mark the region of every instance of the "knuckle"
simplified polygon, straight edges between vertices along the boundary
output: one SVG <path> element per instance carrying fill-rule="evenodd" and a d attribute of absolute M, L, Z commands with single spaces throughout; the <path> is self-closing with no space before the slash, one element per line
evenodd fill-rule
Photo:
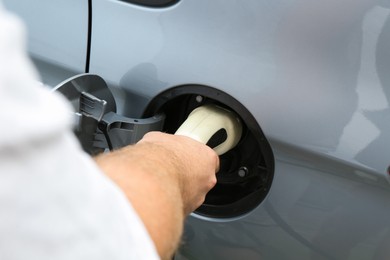
<path fill-rule="evenodd" d="M 217 183 L 217 177 L 216 179 L 215 174 L 212 175 L 214 176 L 210 179 L 209 186 L 209 190 L 213 188 Z"/>

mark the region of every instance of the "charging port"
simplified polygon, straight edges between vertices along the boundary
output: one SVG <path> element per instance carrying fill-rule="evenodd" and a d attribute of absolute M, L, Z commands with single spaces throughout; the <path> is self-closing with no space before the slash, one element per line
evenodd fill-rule
<path fill-rule="evenodd" d="M 241 139 L 233 149 L 220 156 L 220 170 L 217 176 L 217 185 L 207 195 L 204 204 L 195 211 L 195 213 L 203 216 L 219 218 L 230 218 L 239 216 L 248 213 L 256 207 L 263 201 L 269 190 L 272 182 L 274 171 L 274 160 L 272 151 L 260 127 L 255 119 L 247 109 L 239 102 L 228 94 L 214 88 L 198 85 L 187 85 L 169 89 L 161 93 L 152 100 L 145 111 L 144 116 L 149 117 L 163 112 L 166 116 L 163 131 L 170 133 L 174 133 L 180 126 L 194 109 L 198 107 L 211 104 L 226 108 L 234 112 L 239 116 L 243 126 Z"/>

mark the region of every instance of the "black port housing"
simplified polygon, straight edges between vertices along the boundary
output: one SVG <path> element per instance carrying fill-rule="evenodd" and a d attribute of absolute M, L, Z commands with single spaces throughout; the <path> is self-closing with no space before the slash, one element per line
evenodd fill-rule
<path fill-rule="evenodd" d="M 220 218 L 233 218 L 248 213 L 259 205 L 264 199 L 268 193 L 271 186 L 274 173 L 274 157 L 270 146 L 257 122 L 250 112 L 239 102 L 231 96 L 220 90 L 210 87 L 199 85 L 186 85 L 169 89 L 156 96 L 149 104 L 144 114 L 145 118 L 151 116 L 157 113 L 165 113 L 166 117 L 164 131 L 170 133 L 174 133 L 196 107 L 212 103 L 225 107 L 235 112 L 240 118 L 243 124 L 243 134 L 237 146 L 228 152 L 220 156 L 220 169 L 217 175 L 217 184 L 207 195 L 204 204 L 195 211 L 197 214 L 209 217 Z"/>

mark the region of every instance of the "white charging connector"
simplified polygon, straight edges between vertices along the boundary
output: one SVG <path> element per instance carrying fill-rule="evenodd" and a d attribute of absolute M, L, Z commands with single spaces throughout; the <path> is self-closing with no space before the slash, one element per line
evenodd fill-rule
<path fill-rule="evenodd" d="M 240 139 L 242 134 L 242 125 L 238 116 L 233 112 L 216 105 L 205 105 L 197 108 L 192 111 L 184 123 L 178 129 L 175 134 L 189 137 L 205 144 L 207 144 L 214 135 L 218 132 L 224 129 L 225 135 L 224 140 L 219 144 L 213 148 L 219 156 L 225 153 L 236 146 Z"/>

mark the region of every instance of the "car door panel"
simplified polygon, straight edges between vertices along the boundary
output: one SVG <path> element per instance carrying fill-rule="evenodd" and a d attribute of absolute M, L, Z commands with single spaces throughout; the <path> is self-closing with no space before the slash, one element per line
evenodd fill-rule
<path fill-rule="evenodd" d="M 124 113 L 141 115 L 149 100 L 163 91 L 174 87 L 191 84 L 204 85 L 223 90 L 244 105 L 256 119 L 269 141 L 275 155 L 275 176 L 269 193 L 264 201 L 251 212 L 240 217 L 225 219 L 192 215 L 187 224 L 183 244 L 177 254 L 177 259 L 359 259 L 387 255 L 382 243 L 389 240 L 388 230 L 390 213 L 385 205 L 390 202 L 387 174 L 389 148 L 389 120 L 380 119 L 379 113 L 388 114 L 388 78 L 371 73 L 389 68 L 388 44 L 389 8 L 366 1 L 245 1 L 197 1 L 183 0 L 171 7 L 155 9 L 112 1 L 94 0 L 93 5 L 94 20 L 91 53 L 91 70 L 106 78 L 112 86 L 126 93 L 129 101 L 140 96 L 144 101 L 133 105 L 125 101 Z"/>

